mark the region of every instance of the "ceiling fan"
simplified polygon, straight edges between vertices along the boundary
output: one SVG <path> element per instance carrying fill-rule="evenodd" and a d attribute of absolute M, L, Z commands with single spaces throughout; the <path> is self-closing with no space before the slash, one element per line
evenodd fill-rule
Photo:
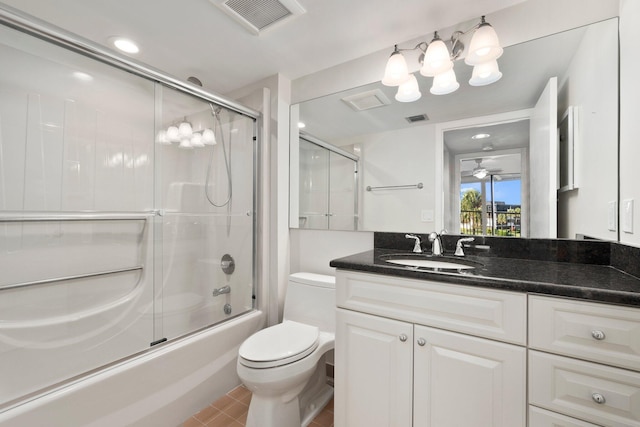
<path fill-rule="evenodd" d="M 481 157 L 476 159 L 472 159 L 476 162 L 476 166 L 471 170 L 462 171 L 461 174 L 462 177 L 470 177 L 472 176 L 478 179 L 484 179 L 489 175 L 493 175 L 499 179 L 496 175 L 502 171 L 502 169 L 488 169 L 482 166 L 482 161 Z M 467 160 L 472 160 L 471 158 Z"/>

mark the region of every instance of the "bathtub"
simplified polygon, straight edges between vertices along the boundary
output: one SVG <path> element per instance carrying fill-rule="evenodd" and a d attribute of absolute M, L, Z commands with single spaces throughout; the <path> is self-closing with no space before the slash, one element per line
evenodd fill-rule
<path fill-rule="evenodd" d="M 85 426 L 95 427 L 146 426 L 152 427 L 177 426 L 240 383 L 236 373 L 236 359 L 239 346 L 249 336 L 265 326 L 266 315 L 260 311 L 252 311 L 220 324 L 189 336 L 159 346 L 143 354 L 101 370 L 71 384 L 0 413 L 0 427 L 62 427 Z"/>

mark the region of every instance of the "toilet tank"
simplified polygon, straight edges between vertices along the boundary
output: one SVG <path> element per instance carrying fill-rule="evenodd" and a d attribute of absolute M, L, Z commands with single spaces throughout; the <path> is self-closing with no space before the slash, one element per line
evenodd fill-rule
<path fill-rule="evenodd" d="M 319 327 L 320 331 L 330 332 L 335 333 L 335 312 L 336 308 L 335 295 L 335 277 L 320 274 L 300 272 L 289 275 L 288 285 L 286 293 L 283 316 L 284 320 L 290 320 Z"/>

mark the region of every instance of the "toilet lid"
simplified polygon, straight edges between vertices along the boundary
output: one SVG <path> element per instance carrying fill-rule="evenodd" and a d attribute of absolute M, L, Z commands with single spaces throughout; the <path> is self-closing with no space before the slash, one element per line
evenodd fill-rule
<path fill-rule="evenodd" d="M 315 350 L 318 345 L 319 327 L 298 323 L 293 321 L 284 321 L 283 323 L 261 330 L 244 341 L 239 350 L 239 355 L 244 366 L 265 368 L 284 365 L 302 359 Z"/>

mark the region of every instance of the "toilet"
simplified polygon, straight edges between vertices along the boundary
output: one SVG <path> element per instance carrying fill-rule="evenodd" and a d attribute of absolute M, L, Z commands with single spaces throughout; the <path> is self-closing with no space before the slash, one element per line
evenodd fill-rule
<path fill-rule="evenodd" d="M 239 348 L 237 372 L 244 385 L 253 393 L 246 423 L 246 427 L 306 427 L 331 399 L 333 395 L 333 388 L 327 384 L 325 354 L 334 348 L 335 334 L 335 277 L 310 273 L 296 273 L 290 275 L 284 305 L 283 322 L 260 331 L 247 338 Z"/>

